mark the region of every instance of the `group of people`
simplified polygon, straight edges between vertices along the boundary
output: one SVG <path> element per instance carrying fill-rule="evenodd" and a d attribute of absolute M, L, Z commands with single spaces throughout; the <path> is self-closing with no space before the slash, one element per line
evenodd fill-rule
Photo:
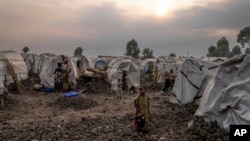
<path fill-rule="evenodd" d="M 71 68 L 68 62 L 68 59 L 65 58 L 63 61 L 63 63 L 59 62 L 57 64 L 57 68 L 55 69 L 54 76 L 54 92 L 57 93 L 66 92 L 70 90 L 70 76 Z"/>

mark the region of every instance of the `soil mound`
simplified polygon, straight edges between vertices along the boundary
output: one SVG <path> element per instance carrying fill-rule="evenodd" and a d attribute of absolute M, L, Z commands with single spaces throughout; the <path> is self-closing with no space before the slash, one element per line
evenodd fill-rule
<path fill-rule="evenodd" d="M 18 101 L 17 100 L 10 97 L 8 96 L 10 95 L 5 94 L 1 94 L 0 97 L 0 110 L 10 110 L 14 107 L 18 105 Z"/>
<path fill-rule="evenodd" d="M 216 140 L 221 141 L 228 141 L 229 139 L 228 133 L 227 135 L 225 131 L 225 130 L 221 128 L 218 126 L 216 121 L 212 122 L 205 122 L 202 118 L 196 117 L 195 117 L 193 121 L 192 120 L 193 124 L 189 129 L 186 130 L 186 138 L 188 141 L 195 140 L 201 140 L 212 141 Z"/>
<path fill-rule="evenodd" d="M 77 85 L 77 89 L 79 90 L 83 90 L 83 92 L 88 93 L 100 94 L 100 93 L 104 94 L 102 93 L 110 93 L 111 91 L 111 86 L 109 82 L 103 78 L 99 78 L 95 77 L 91 78 L 86 77 L 82 77 L 78 80 Z"/>
<path fill-rule="evenodd" d="M 55 102 L 51 103 L 49 103 L 49 106 L 53 106 L 58 107 L 61 109 L 74 108 L 72 109 L 79 110 L 83 110 L 91 108 L 99 104 L 95 101 L 89 98 L 84 96 L 78 95 L 79 96 L 69 97 L 65 97 L 61 96 L 56 99 Z"/>

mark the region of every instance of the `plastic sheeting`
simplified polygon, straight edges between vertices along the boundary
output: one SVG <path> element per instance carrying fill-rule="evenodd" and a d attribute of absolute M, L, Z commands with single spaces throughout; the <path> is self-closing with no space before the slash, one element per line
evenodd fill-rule
<path fill-rule="evenodd" d="M 232 124 L 238 125 L 243 124 L 250 124 L 250 70 L 250 55 L 243 55 L 237 56 L 221 64 L 218 69 L 216 76 L 211 79 L 210 80 L 207 86 L 204 90 L 203 96 L 200 103 L 199 107 L 194 115 L 202 117 L 207 121 L 217 121 L 219 125 L 227 131 L 229 131 L 229 126 Z"/>
<path fill-rule="evenodd" d="M 162 63 L 159 63 L 156 65 L 158 69 L 158 76 L 157 83 L 163 83 L 164 81 L 164 73 L 167 72 L 165 71 L 170 72 L 171 68 L 175 74 L 176 72 L 177 74 L 178 70 L 180 70 L 183 63 L 182 62 L 174 63 L 160 62 Z"/>
<path fill-rule="evenodd" d="M 70 59 L 73 64 L 74 65 L 77 72 L 77 77 L 79 77 L 81 72 L 85 72 L 83 73 L 85 74 L 92 77 L 93 73 L 86 70 L 88 68 L 93 68 L 93 61 L 89 58 L 85 56 L 81 55 L 79 55 L 75 57 L 71 57 Z"/>
<path fill-rule="evenodd" d="M 53 57 L 45 64 L 45 68 L 44 66 L 40 75 L 41 80 L 41 84 L 42 84 L 46 87 L 53 88 L 54 86 L 54 74 L 55 70 L 57 67 L 57 63 L 60 62 L 62 63 L 65 56 L 61 55 L 58 55 Z M 74 85 L 76 85 L 76 81 L 77 75 L 76 67 L 73 62 L 69 59 L 69 62 L 68 62 L 71 68 L 70 79 L 70 83 Z M 66 58 L 68 58 L 67 56 Z"/>
<path fill-rule="evenodd" d="M 27 54 L 23 53 L 21 54 L 26 64 L 28 71 L 32 71 L 32 72 L 40 75 L 41 72 L 43 67 L 45 67 L 46 63 L 48 62 L 51 57 L 49 57 L 45 55 L 39 56 L 35 54 Z"/>
<path fill-rule="evenodd" d="M 137 65 L 136 65 L 129 59 L 121 58 L 118 58 L 111 60 L 108 66 L 107 73 L 108 79 L 111 85 L 111 90 L 117 90 L 117 80 L 118 78 L 122 78 L 122 74 L 124 70 L 125 71 L 127 72 L 127 76 L 129 83 L 129 85 L 133 86 L 137 88 L 140 86 L 140 72 Z"/>
<path fill-rule="evenodd" d="M 28 75 L 27 68 L 25 63 L 23 59 L 20 54 L 14 51 L 1 51 L 0 54 L 0 80 L 2 84 L 0 85 L 0 89 L 3 89 L 4 87 L 4 85 L 9 85 L 9 84 L 14 82 L 12 78 L 7 69 L 7 65 L 6 60 L 7 60 L 11 63 L 14 70 L 17 76 L 18 80 L 20 80 L 27 79 Z"/>
<path fill-rule="evenodd" d="M 108 62 L 104 60 L 97 60 L 95 63 L 94 67 L 97 69 L 104 70 L 106 70 L 108 65 Z"/>
<path fill-rule="evenodd" d="M 197 60 L 191 59 L 186 59 L 178 73 L 174 86 L 172 91 L 177 100 L 181 103 L 179 104 L 188 104 L 193 102 L 196 97 L 198 97 L 202 96 L 202 93 L 199 91 L 202 90 L 204 86 L 205 88 L 208 79 L 211 75 L 211 74 L 207 68 L 201 63 Z M 176 102 L 176 100 L 172 97 L 170 100 L 170 102 Z"/>

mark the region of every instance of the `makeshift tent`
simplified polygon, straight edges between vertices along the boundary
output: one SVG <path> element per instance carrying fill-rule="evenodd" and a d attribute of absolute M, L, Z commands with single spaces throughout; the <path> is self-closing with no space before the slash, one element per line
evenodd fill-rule
<path fill-rule="evenodd" d="M 59 55 L 55 56 L 51 58 L 50 59 L 45 65 L 46 66 L 42 68 L 41 75 L 40 74 L 41 81 L 41 85 L 42 83 L 45 87 L 52 88 L 54 87 L 54 74 L 55 70 L 57 67 L 57 63 L 61 62 L 62 63 L 64 59 L 65 58 L 69 58 L 66 56 L 62 55 Z M 70 79 L 70 83 L 74 85 L 76 85 L 77 72 L 76 67 L 71 59 L 70 58 L 68 62 L 71 68 Z"/>
<path fill-rule="evenodd" d="M 163 83 L 164 81 L 164 73 L 167 72 L 165 71 L 170 72 L 171 68 L 175 74 L 176 73 L 178 72 L 178 71 L 181 67 L 183 63 L 182 61 L 177 61 L 173 63 L 161 62 L 156 64 L 156 65 L 158 69 L 158 77 L 157 82 L 159 83 Z"/>
<path fill-rule="evenodd" d="M 28 71 L 28 72 L 31 71 L 33 73 L 40 74 L 42 69 L 51 57 L 45 56 L 47 55 L 43 55 L 29 54 L 23 53 L 21 54 L 26 64 Z"/>
<path fill-rule="evenodd" d="M 232 58 L 228 60 L 220 65 L 217 72 L 215 76 L 211 78 L 208 84 L 203 93 L 203 98 L 202 96 L 200 104 L 195 114 L 197 116 L 204 117 L 205 121 L 217 121 L 217 123 L 227 131 L 229 131 L 229 126 L 232 125 L 246 124 L 249 125 L 250 123 L 250 85 L 249 87 L 250 81 L 250 55 L 243 54 Z"/>
<path fill-rule="evenodd" d="M 180 104 L 187 104 L 192 103 L 195 98 L 197 97 L 201 97 L 202 95 L 203 94 L 199 91 L 206 87 L 207 80 L 212 76 L 212 75 L 207 67 L 217 66 L 218 65 L 208 62 L 201 62 L 198 60 L 190 59 L 186 59 L 184 63 L 182 64 L 181 69 L 179 69 L 178 73 L 172 92 Z M 170 100 L 171 102 L 175 102 L 176 101 L 173 96 Z"/>
<path fill-rule="evenodd" d="M 111 89 L 113 90 L 117 90 L 117 80 L 118 78 L 122 78 L 123 71 L 126 71 L 127 73 L 127 77 L 130 83 L 130 85 L 136 87 L 134 88 L 138 88 L 140 85 L 140 73 L 137 65 L 135 65 L 132 61 L 132 60 L 120 57 L 121 58 L 118 58 L 111 60 L 108 66 L 107 73 L 108 79 L 111 85 Z"/>
<path fill-rule="evenodd" d="M 148 74 L 152 74 L 154 70 L 155 62 L 146 60 L 143 60 L 133 59 L 133 61 L 138 67 L 140 71 L 140 74 L 143 75 Z"/>
<path fill-rule="evenodd" d="M 81 74 L 81 72 L 83 72 L 89 74 L 86 72 L 89 72 L 85 69 L 89 68 L 93 68 L 93 60 L 87 57 L 82 55 L 79 55 L 75 57 L 71 57 L 70 59 L 76 68 L 77 72 L 77 74 L 78 78 Z"/>
<path fill-rule="evenodd" d="M 100 70 L 104 70 L 105 71 L 107 69 L 109 61 L 104 59 L 99 59 L 95 61 L 94 69 L 95 68 Z"/>
<path fill-rule="evenodd" d="M 20 80 L 27 79 L 28 75 L 28 73 L 26 65 L 23 59 L 20 54 L 14 51 L 1 51 L 0 54 L 0 85 L 0 89 L 4 89 L 4 85 L 9 85 L 9 84 L 14 82 L 10 73 L 7 69 L 7 61 L 9 61 L 12 66 L 14 71 L 16 75 L 18 80 Z M 1 90 L 1 94 L 3 91 L 4 90 Z"/>

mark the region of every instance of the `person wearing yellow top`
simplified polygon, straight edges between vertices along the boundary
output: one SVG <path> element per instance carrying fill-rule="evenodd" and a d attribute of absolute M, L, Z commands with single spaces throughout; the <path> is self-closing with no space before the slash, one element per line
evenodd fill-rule
<path fill-rule="evenodd" d="M 149 108 L 150 104 L 150 99 L 147 93 L 144 92 L 146 91 L 144 86 L 141 86 L 139 89 L 139 95 L 136 96 L 134 100 L 134 105 L 136 110 L 135 125 L 135 129 L 133 130 L 145 133 L 149 133 L 150 124 L 149 120 L 150 112 Z"/>

